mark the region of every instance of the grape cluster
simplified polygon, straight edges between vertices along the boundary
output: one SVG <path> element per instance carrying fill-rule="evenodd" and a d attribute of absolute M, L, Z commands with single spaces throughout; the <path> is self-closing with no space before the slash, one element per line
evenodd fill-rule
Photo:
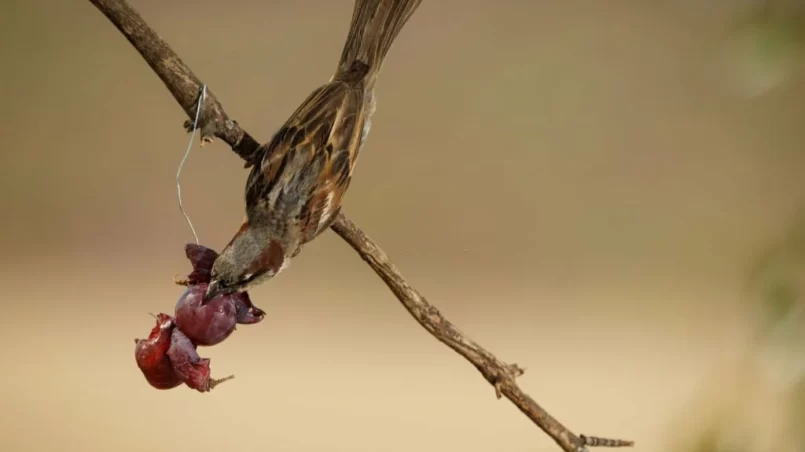
<path fill-rule="evenodd" d="M 183 384 L 200 392 L 207 392 L 222 382 L 233 378 L 213 379 L 210 374 L 210 359 L 199 357 L 197 346 L 211 346 L 220 343 L 231 335 L 237 324 L 254 324 L 263 320 L 265 313 L 253 305 L 247 292 L 238 292 L 219 296 L 202 304 L 203 297 L 210 281 L 210 272 L 217 255 L 215 251 L 197 244 L 188 244 L 185 248 L 186 256 L 190 260 L 193 270 L 184 281 L 176 282 L 188 286 L 177 302 L 173 317 L 163 313 L 154 315 L 156 323 L 147 339 L 135 339 L 135 359 L 147 382 L 156 389 L 170 389 Z"/>

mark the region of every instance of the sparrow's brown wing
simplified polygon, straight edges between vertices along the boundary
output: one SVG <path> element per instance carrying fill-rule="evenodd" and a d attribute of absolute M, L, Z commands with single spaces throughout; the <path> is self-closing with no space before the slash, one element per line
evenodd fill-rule
<path fill-rule="evenodd" d="M 365 106 L 363 90 L 359 87 L 351 87 L 345 83 L 333 81 L 317 89 L 307 98 L 267 145 L 261 163 L 253 167 L 247 182 L 246 193 L 248 223 L 269 226 L 279 235 L 297 231 L 301 243 L 309 241 L 325 229 L 340 207 L 343 195 L 349 185 L 361 138 Z"/>

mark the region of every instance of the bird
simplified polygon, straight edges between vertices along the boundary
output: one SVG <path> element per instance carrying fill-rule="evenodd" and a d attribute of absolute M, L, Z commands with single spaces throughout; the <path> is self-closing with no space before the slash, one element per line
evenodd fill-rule
<path fill-rule="evenodd" d="M 282 273 L 307 244 L 329 228 L 340 213 L 342 202 L 351 182 L 356 162 L 371 128 L 371 119 L 376 109 L 375 85 L 386 56 L 402 29 L 420 5 L 422 0 L 355 0 L 350 25 L 337 66 L 329 81 L 314 89 L 289 117 L 268 142 L 261 145 L 246 181 L 245 192 L 245 219 L 213 263 L 210 282 L 202 300 L 203 305 L 218 296 L 248 290 Z"/>

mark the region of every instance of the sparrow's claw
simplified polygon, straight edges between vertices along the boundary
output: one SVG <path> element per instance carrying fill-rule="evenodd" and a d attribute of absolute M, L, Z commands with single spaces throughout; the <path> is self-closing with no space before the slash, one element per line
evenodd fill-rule
<path fill-rule="evenodd" d="M 183 286 L 188 286 L 190 285 L 190 281 L 188 278 L 184 278 L 177 275 L 178 276 L 174 276 L 173 280 L 175 284 Z"/>

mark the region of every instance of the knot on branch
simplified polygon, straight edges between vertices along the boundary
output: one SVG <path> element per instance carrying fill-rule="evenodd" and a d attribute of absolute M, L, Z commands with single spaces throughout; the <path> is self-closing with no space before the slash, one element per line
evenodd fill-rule
<path fill-rule="evenodd" d="M 438 309 L 434 305 L 429 305 L 426 310 L 426 314 L 433 324 L 441 324 L 443 317 Z"/>
<path fill-rule="evenodd" d="M 501 399 L 503 395 L 502 390 L 502 386 L 507 383 L 511 385 L 515 385 L 515 381 L 517 377 L 522 376 L 525 372 L 525 370 L 515 363 L 503 365 L 495 377 L 493 385 L 495 389 L 496 398 Z"/>

